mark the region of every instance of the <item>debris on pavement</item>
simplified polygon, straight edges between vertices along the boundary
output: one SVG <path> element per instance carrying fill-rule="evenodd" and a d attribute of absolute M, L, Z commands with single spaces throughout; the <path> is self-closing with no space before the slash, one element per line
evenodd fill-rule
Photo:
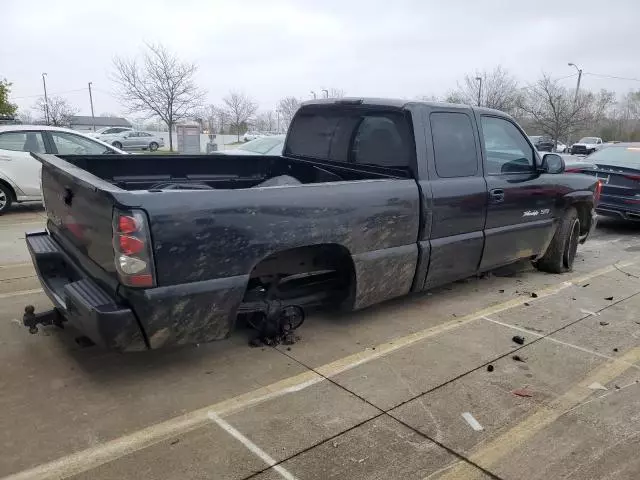
<path fill-rule="evenodd" d="M 615 298 L 612 296 L 608 296 L 610 297 L 606 297 L 603 299 L 610 301 L 611 301 Z"/>
<path fill-rule="evenodd" d="M 523 345 L 525 342 L 525 338 L 522 336 L 516 335 L 512 337 L 512 341 L 519 345 Z"/>
<path fill-rule="evenodd" d="M 589 389 L 596 390 L 609 390 L 605 386 L 598 382 L 594 382 L 588 386 Z"/>
<path fill-rule="evenodd" d="M 525 301 L 523 305 L 526 306 L 530 306 L 530 303 L 526 302 Z"/>
<path fill-rule="evenodd" d="M 613 352 L 618 352 L 618 348 L 616 347 L 617 348 L 613 348 Z"/>
<path fill-rule="evenodd" d="M 526 360 L 522 357 L 518 355 L 513 355 L 512 358 L 514 361 L 526 363 Z"/>
<path fill-rule="evenodd" d="M 538 296 L 538 294 L 534 292 L 531 292 L 531 297 L 533 298 L 537 298 Z"/>
<path fill-rule="evenodd" d="M 587 283 L 583 285 L 582 284 L 582 288 L 583 288 L 587 287 L 591 284 Z"/>
<path fill-rule="evenodd" d="M 175 445 L 181 441 L 178 439 L 174 439 L 176 440 L 171 441 L 170 444 L 171 445 Z"/>
<path fill-rule="evenodd" d="M 498 291 L 499 293 L 503 293 L 506 291 L 503 289 L 499 289 Z"/>
<path fill-rule="evenodd" d="M 525 388 L 518 389 L 513 391 L 512 393 L 517 396 L 522 397 L 533 397 L 533 392 L 525 387 Z"/>
<path fill-rule="evenodd" d="M 609 324 L 609 322 L 605 321 L 601 321 L 600 320 L 599 325 L 604 326 L 610 325 Z"/>
<path fill-rule="evenodd" d="M 465 412 L 461 415 L 474 431 L 482 431 L 483 429 L 482 425 L 476 420 L 470 412 Z"/>
<path fill-rule="evenodd" d="M 599 313 L 594 312 L 589 310 L 584 309 L 580 309 L 580 312 L 586 315 L 595 316 L 599 316 Z"/>
<path fill-rule="evenodd" d="M 487 366 L 487 371 L 489 372 L 493 372 L 494 370 L 494 366 L 490 364 L 490 365 Z"/>

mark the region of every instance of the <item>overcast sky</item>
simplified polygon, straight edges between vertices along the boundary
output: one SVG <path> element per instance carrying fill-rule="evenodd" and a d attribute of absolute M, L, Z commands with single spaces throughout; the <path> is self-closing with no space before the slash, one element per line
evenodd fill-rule
<path fill-rule="evenodd" d="M 198 64 L 197 82 L 208 92 L 208 102 L 217 104 L 230 89 L 241 90 L 255 98 L 263 109 L 274 108 L 279 98 L 289 95 L 307 99 L 311 91 L 334 87 L 343 89 L 349 95 L 411 98 L 422 95 L 445 95 L 465 74 L 501 64 L 525 84 L 532 82 L 544 71 L 558 78 L 575 73 L 566 62 L 574 62 L 590 73 L 640 79 L 640 0 L 578 1 L 419 0 L 367 1 L 352 0 L 230 1 L 150 1 L 141 0 L 75 1 L 3 0 L 0 34 L 0 76 L 13 82 L 12 98 L 22 108 L 30 108 L 42 91 L 41 73 L 46 71 L 49 94 L 79 90 L 60 94 L 86 114 L 90 113 L 86 82 L 93 81 L 95 112 L 127 112 L 113 95 L 113 86 L 109 79 L 113 56 L 136 56 L 145 42 L 160 42 L 184 59 Z M 592 89 L 608 88 L 620 93 L 640 88 L 640 82 L 584 75 L 582 86 Z M 573 89 L 576 77 L 562 80 Z"/>

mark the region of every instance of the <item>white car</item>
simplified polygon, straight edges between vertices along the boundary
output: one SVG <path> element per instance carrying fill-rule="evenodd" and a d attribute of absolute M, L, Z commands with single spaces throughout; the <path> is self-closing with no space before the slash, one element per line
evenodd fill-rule
<path fill-rule="evenodd" d="M 93 132 L 86 133 L 88 136 L 99 139 L 104 140 L 104 136 L 120 134 L 127 131 L 131 131 L 134 129 L 130 127 L 105 127 Z"/>
<path fill-rule="evenodd" d="M 557 153 L 566 153 L 567 149 L 567 146 L 561 142 L 559 141 L 557 141 L 555 149 L 556 154 Z"/>
<path fill-rule="evenodd" d="M 588 155 L 602 148 L 603 142 L 601 138 L 597 137 L 583 137 L 576 143 L 571 146 L 570 154 L 575 154 Z"/>
<path fill-rule="evenodd" d="M 81 154 L 85 155 L 108 154 L 125 154 L 127 153 L 104 142 L 72 130 L 64 128 L 39 125 L 10 125 L 0 127 L 0 214 L 5 212 L 15 203 L 30 201 L 41 201 L 40 179 L 41 163 L 31 156 L 30 152 L 66 155 Z"/>

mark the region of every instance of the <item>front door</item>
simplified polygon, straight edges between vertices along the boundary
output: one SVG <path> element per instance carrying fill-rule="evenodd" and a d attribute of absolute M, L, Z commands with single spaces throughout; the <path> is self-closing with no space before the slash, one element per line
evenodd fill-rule
<path fill-rule="evenodd" d="M 524 134 L 514 123 L 505 118 L 480 115 L 479 123 L 485 156 L 484 163 L 488 194 L 487 218 L 485 228 L 485 247 L 480 269 L 484 271 L 522 259 L 539 255 L 546 247 L 554 231 L 554 224 L 556 189 L 553 182 L 546 182 L 536 168 L 538 159 L 534 149 Z"/>
<path fill-rule="evenodd" d="M 28 197 L 40 197 L 40 180 L 41 164 L 31 156 L 30 152 L 45 153 L 45 148 L 41 131 L 9 131 L 0 134 L 0 177 L 4 176 L 21 190 L 22 194 Z M 21 192 L 16 192 L 19 197 Z"/>

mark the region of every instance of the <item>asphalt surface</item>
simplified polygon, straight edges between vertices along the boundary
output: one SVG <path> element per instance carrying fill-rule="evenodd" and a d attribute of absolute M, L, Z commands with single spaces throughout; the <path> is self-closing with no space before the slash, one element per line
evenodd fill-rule
<path fill-rule="evenodd" d="M 51 305 L 38 284 L 24 245 L 24 232 L 43 226 L 44 211 L 27 205 L 0 218 L 0 478 L 23 479 L 344 479 L 640 479 L 640 227 L 602 221 L 594 237 L 579 249 L 574 272 L 564 275 L 542 274 L 526 264 L 487 277 L 467 279 L 427 293 L 402 298 L 349 315 L 314 315 L 300 329 L 301 342 L 289 347 L 248 348 L 249 331 L 240 331 L 225 341 L 180 349 L 121 355 L 78 345 L 71 329 L 43 328 L 33 336 L 19 323 L 25 304 L 44 310 Z M 522 346 L 512 340 L 514 336 L 524 337 Z"/>

